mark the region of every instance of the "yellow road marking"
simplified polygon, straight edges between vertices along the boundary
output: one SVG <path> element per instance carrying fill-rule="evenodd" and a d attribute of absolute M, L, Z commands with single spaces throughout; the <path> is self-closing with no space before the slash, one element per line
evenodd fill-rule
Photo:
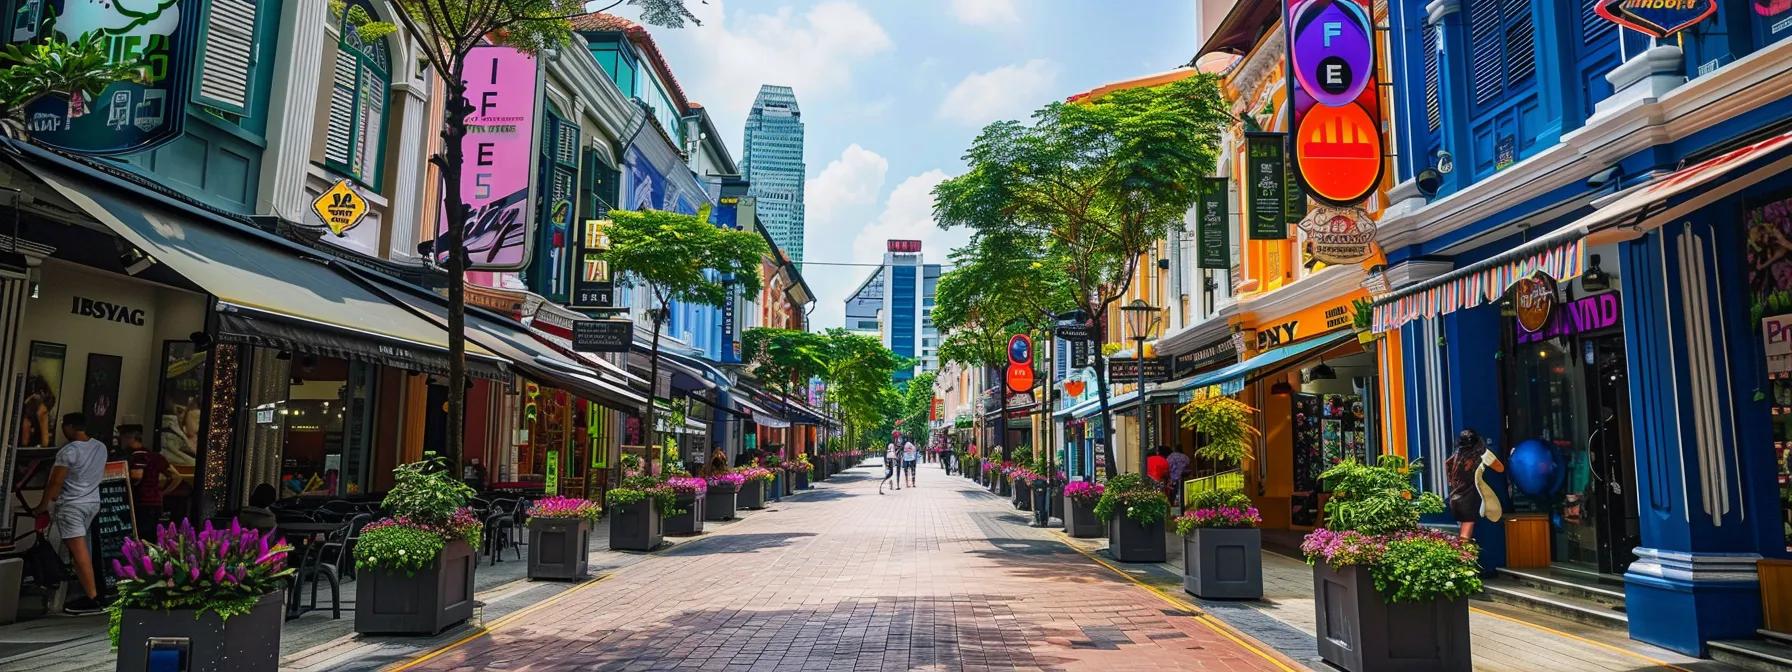
<path fill-rule="evenodd" d="M 506 615 L 481 628 L 475 630 L 455 641 L 439 647 L 419 657 L 389 668 L 386 672 L 399 672 L 416 667 L 452 651 L 474 640 L 485 637 L 518 620 L 540 610 L 559 602 L 608 579 L 613 574 L 608 574 L 583 582 L 572 588 L 552 596 L 536 604 Z"/>
<path fill-rule="evenodd" d="M 1529 627 L 1582 643 L 1648 662 L 1658 667 L 1679 672 L 1691 672 L 1685 668 L 1634 651 L 1552 628 L 1474 607 L 1470 607 L 1472 612 L 1497 619 Z"/>
<path fill-rule="evenodd" d="M 1194 619 L 1222 637 L 1269 662 L 1285 672 L 1297 672 L 1297 670 L 1263 648 L 1246 639 L 1248 635 L 1238 631 L 1229 624 L 1209 616 L 1196 605 L 1142 580 L 1080 547 L 1060 530 L 1052 530 L 1062 543 L 1087 558 L 1103 566 L 1175 607 L 1191 613 Z"/>

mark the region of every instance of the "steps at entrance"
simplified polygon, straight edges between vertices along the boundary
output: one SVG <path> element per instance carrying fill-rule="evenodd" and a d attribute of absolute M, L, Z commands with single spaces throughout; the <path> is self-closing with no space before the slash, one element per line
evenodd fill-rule
<path fill-rule="evenodd" d="M 1499 568 L 1498 575 L 1485 581 L 1484 596 L 1489 600 L 1553 615 L 1593 626 L 1623 630 L 1628 630 L 1628 619 L 1625 609 L 1625 596 L 1620 590 L 1561 579 L 1542 572 Z"/>
<path fill-rule="evenodd" d="M 1759 629 L 1760 638 L 1751 640 L 1712 641 L 1708 643 L 1708 652 L 1712 659 L 1746 669 L 1767 672 L 1784 672 L 1792 669 L 1792 635 Z"/>

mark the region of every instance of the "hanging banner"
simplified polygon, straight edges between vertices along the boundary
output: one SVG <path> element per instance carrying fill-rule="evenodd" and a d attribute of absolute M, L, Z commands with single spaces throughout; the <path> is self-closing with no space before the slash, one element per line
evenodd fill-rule
<path fill-rule="evenodd" d="M 534 230 L 534 213 L 531 181 L 538 113 L 538 69 L 535 57 L 508 46 L 476 46 L 465 58 L 466 97 L 473 109 L 466 117 L 467 133 L 462 142 L 461 198 L 470 207 L 464 226 L 463 246 L 467 253 L 469 270 L 516 271 L 527 267 Z M 448 228 L 448 208 L 444 207 L 438 225 L 438 236 Z M 446 262 L 448 250 L 434 250 L 438 263 Z"/>
<path fill-rule="evenodd" d="M 1197 267 L 1201 269 L 1215 269 L 1222 270 L 1231 268 L 1229 181 L 1222 177 L 1202 177 L 1197 205 Z"/>
<path fill-rule="evenodd" d="M 201 3 L 191 0 L 165 0 L 140 3 L 98 2 L 91 0 L 50 0 L 47 14 L 37 2 L 21 3 L 16 19 L 57 17 L 52 27 L 60 40 L 74 43 L 95 32 L 102 34 L 108 55 L 134 54 L 148 67 L 146 83 L 120 82 L 109 84 L 93 99 L 47 94 L 26 107 L 23 114 L 27 130 L 34 140 L 52 147 L 81 154 L 112 155 L 146 151 L 182 135 L 192 67 Z M 14 37 L 37 34 L 37 24 L 13 24 Z"/>
<path fill-rule="evenodd" d="M 1307 218 L 1309 211 L 1307 195 L 1296 174 L 1296 167 L 1293 161 L 1285 161 L 1285 169 L 1284 186 L 1286 197 L 1285 217 L 1287 222 L 1295 225 Z M 1286 156 L 1292 156 L 1294 149 L 1292 136 L 1285 136 L 1288 142 L 1284 149 Z"/>
<path fill-rule="evenodd" d="M 1383 140 L 1380 130 L 1382 114 L 1377 83 L 1375 32 L 1369 0 L 1287 0 L 1285 19 L 1289 57 L 1290 126 L 1294 134 L 1292 158 L 1300 184 L 1312 198 L 1337 206 L 1353 206 L 1372 194 L 1381 181 L 1383 172 Z"/>
<path fill-rule="evenodd" d="M 1714 15 L 1718 8 L 1718 0 L 1601 0 L 1595 9 L 1597 14 L 1607 20 L 1659 39 L 1668 37 L 1693 27 Z"/>
<path fill-rule="evenodd" d="M 1375 230 L 1373 221 L 1367 213 L 1357 208 L 1338 208 L 1330 206 L 1320 206 L 1312 211 L 1299 225 L 1305 236 L 1304 251 L 1325 264 L 1346 264 L 1363 262 L 1371 256 Z"/>
<path fill-rule="evenodd" d="M 1284 149 L 1286 142 L 1281 134 L 1247 133 L 1246 204 L 1249 211 L 1249 240 L 1282 240 L 1288 237 L 1288 223 L 1285 216 L 1286 200 L 1284 179 L 1286 175 Z"/>

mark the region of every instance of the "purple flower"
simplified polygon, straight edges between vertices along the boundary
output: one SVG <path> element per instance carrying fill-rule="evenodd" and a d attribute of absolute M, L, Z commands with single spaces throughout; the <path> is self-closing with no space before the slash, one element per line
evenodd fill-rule
<path fill-rule="evenodd" d="M 201 570 L 197 566 L 190 568 L 190 580 L 196 582 L 200 579 L 201 575 Z"/>
<path fill-rule="evenodd" d="M 146 554 L 141 560 L 145 574 L 155 574 L 155 569 L 153 559 Z"/>
<path fill-rule="evenodd" d="M 213 572 L 212 579 L 214 583 L 222 583 L 228 574 L 224 566 L 220 566 Z"/>

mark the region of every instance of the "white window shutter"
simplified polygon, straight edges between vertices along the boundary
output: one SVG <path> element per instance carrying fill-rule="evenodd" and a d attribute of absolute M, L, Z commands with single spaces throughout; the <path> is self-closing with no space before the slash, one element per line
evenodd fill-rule
<path fill-rule="evenodd" d="M 355 173 L 365 181 L 372 182 L 379 173 L 377 162 L 381 156 L 380 147 L 383 140 L 383 121 L 385 98 L 385 88 L 381 79 L 371 68 L 363 66 L 361 70 L 361 97 L 357 112 L 359 120 L 355 165 Z"/>
<path fill-rule="evenodd" d="M 256 26 L 258 15 L 257 3 L 252 0 L 211 0 L 207 17 L 199 93 L 203 103 L 246 114 L 250 103 Z"/>
<path fill-rule="evenodd" d="M 357 64 L 354 57 L 345 51 L 337 51 L 332 75 L 333 81 L 330 97 L 325 148 L 326 161 L 347 167 L 352 157 L 355 108 Z"/>

